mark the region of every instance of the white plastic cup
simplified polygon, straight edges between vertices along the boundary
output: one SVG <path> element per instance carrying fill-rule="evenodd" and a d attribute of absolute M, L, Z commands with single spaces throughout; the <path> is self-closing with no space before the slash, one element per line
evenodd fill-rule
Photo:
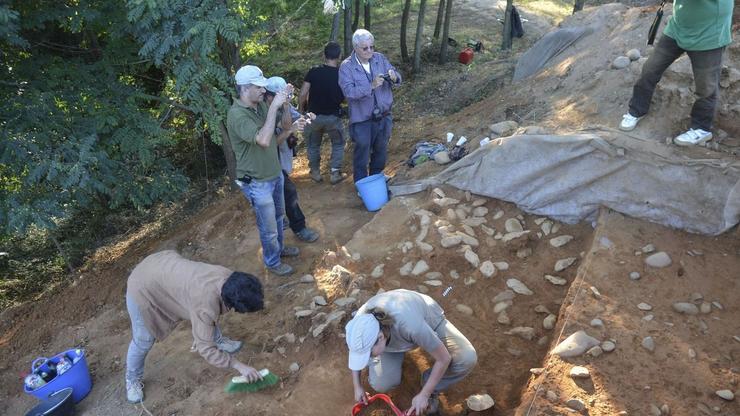
<path fill-rule="evenodd" d="M 448 132 L 447 135 L 447 142 L 450 143 L 454 137 L 454 134 L 450 132 Z"/>

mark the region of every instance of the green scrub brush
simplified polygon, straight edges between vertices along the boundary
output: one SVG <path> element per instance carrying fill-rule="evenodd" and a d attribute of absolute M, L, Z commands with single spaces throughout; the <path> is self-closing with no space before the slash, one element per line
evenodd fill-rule
<path fill-rule="evenodd" d="M 255 392 L 274 385 L 279 381 L 278 376 L 272 373 L 267 369 L 263 369 L 258 372 L 262 378 L 262 379 L 255 382 L 248 382 L 244 376 L 234 376 L 225 388 L 225 392 L 229 393 L 246 392 Z"/>

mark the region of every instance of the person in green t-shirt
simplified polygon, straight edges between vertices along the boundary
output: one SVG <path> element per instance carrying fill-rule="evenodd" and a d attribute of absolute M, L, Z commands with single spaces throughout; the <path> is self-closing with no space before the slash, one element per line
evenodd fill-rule
<path fill-rule="evenodd" d="M 275 135 L 277 113 L 293 89 L 290 84 L 286 90 L 275 95 L 272 104 L 268 107 L 263 100 L 267 81 L 259 67 L 248 65 L 239 69 L 235 75 L 236 87 L 238 96 L 227 113 L 227 129 L 236 160 L 237 183 L 253 207 L 262 246 L 264 263 L 271 272 L 283 276 L 293 272 L 293 267 L 281 262 L 281 257 L 293 257 L 299 254 L 299 248 L 283 246 L 283 224 L 285 217 L 283 190 L 283 177 L 278 158 L 278 145 L 291 134 L 304 129 L 307 120 L 300 118 L 278 136 Z"/>
<path fill-rule="evenodd" d="M 665 70 L 685 52 L 691 61 L 695 84 L 695 100 L 691 113 L 690 129 L 674 138 L 674 144 L 685 146 L 701 144 L 712 139 L 711 130 L 719 94 L 719 80 L 723 53 L 727 45 L 731 43 L 731 29 L 733 6 L 733 0 L 673 0 L 673 14 L 652 54 L 644 64 L 640 78 L 634 86 L 628 113 L 624 115 L 619 127 L 622 131 L 630 131 L 634 129 L 641 118 L 647 114 L 654 91 Z"/>

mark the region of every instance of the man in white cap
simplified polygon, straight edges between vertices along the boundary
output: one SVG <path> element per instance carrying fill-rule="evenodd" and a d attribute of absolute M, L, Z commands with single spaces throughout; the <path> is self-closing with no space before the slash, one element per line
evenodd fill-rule
<path fill-rule="evenodd" d="M 355 401 L 367 403 L 367 394 L 364 390 L 360 378 L 361 371 L 369 366 L 369 383 L 377 392 L 387 392 L 400 384 L 401 380 L 403 359 L 406 352 L 418 347 L 422 348 L 435 360 L 432 367 L 422 373 L 422 389 L 412 400 L 411 407 L 405 413 L 420 415 L 425 411 L 427 415 L 437 414 L 439 405 L 438 394 L 467 376 L 477 363 L 477 355 L 473 346 L 461 332 L 447 320 L 440 305 L 427 295 L 404 289 L 398 289 L 379 294 L 369 299 L 356 313 L 346 326 L 346 341 L 349 348 L 349 367 L 352 372 Z"/>
<path fill-rule="evenodd" d="M 293 272 L 293 267 L 281 262 L 281 257 L 293 257 L 299 254 L 298 247 L 288 247 L 283 245 L 283 222 L 285 217 L 282 170 L 278 158 L 278 144 L 297 131 L 302 131 L 305 125 L 305 119 L 298 119 L 278 136 L 274 135 L 278 111 L 292 91 L 292 86 L 277 94 L 269 108 L 263 100 L 267 81 L 259 67 L 248 65 L 238 69 L 235 78 L 238 97 L 234 102 L 227 115 L 227 128 L 232 147 L 236 156 L 237 183 L 253 207 L 263 251 L 263 260 L 269 271 L 281 276 L 287 275 Z"/>

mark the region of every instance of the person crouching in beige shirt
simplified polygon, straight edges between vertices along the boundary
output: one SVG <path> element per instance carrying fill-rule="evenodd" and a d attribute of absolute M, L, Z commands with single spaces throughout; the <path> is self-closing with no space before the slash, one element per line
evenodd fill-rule
<path fill-rule="evenodd" d="M 132 339 L 127 352 L 126 379 L 127 400 L 132 403 L 143 402 L 143 374 L 145 358 L 155 341 L 160 341 L 166 338 L 180 321 L 187 320 L 191 322 L 195 349 L 210 364 L 219 368 L 233 368 L 251 382 L 260 379 L 259 371 L 242 363 L 233 356 L 242 346 L 242 342 L 230 340 L 222 335 L 218 326 L 219 316 L 232 309 L 239 313 L 256 312 L 264 308 L 262 284 L 254 275 L 231 271 L 225 267 L 187 260 L 171 249 L 150 255 L 135 267 L 128 279 L 126 298 L 126 303 L 132 326 Z"/>

